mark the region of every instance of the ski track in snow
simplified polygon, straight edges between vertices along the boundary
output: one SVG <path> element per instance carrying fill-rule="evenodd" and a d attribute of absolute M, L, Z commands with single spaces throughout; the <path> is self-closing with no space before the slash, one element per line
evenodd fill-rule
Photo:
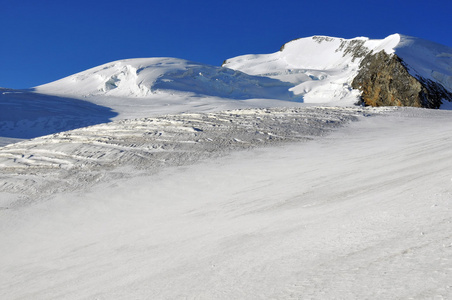
<path fill-rule="evenodd" d="M 3 204 L 0 221 L 2 240 L 0 247 L 0 299 L 342 299 L 450 299 L 452 295 L 450 276 L 452 269 L 452 172 L 451 112 L 416 109 L 365 109 L 351 108 L 256 109 L 204 114 L 186 114 L 116 122 L 79 129 L 6 146 L 0 149 L 3 195 L 23 194 L 25 198 L 13 198 Z M 99 178 L 95 185 L 90 181 Z"/>

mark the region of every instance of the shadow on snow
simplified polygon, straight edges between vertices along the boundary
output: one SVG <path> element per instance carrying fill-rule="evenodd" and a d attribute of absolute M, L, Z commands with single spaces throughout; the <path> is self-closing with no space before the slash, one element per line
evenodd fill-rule
<path fill-rule="evenodd" d="M 6 89 L 0 88 L 0 137 L 16 138 L 27 139 L 74 129 L 109 122 L 118 114 L 107 107 L 100 106 L 83 100 L 34 93 L 30 90 L 18 90 Z"/>

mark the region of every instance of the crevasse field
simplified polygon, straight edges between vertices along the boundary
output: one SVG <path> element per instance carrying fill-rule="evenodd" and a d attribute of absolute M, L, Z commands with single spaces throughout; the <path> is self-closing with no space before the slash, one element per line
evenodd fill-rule
<path fill-rule="evenodd" d="M 96 84 L 82 91 L 100 91 L 98 87 L 108 87 L 119 95 L 89 94 L 73 96 L 70 83 L 57 83 L 57 91 L 34 95 L 35 91 L 2 91 L 0 104 L 14 107 L 9 99 L 15 99 L 17 115 L 35 97 L 42 97 L 27 112 L 28 119 L 20 121 L 13 115 L 1 124 L 3 146 L 0 150 L 0 299 L 452 299 L 452 113 L 445 105 L 443 110 L 407 108 L 367 108 L 351 106 L 354 91 L 349 91 L 345 97 L 318 107 L 289 93 L 277 100 L 287 81 L 272 81 L 226 70 L 219 78 L 213 70 L 209 80 L 239 78 L 236 97 L 224 98 L 225 86 L 217 82 L 218 90 L 209 95 L 201 93 L 201 88 L 211 89 L 212 83 L 204 81 L 206 71 L 196 72 L 179 60 L 153 60 L 152 64 L 164 67 L 155 90 L 135 90 L 139 85 L 121 65 L 121 73 L 98 76 L 92 71 L 62 80 Z M 47 110 L 50 119 L 40 119 L 44 106 L 61 101 L 65 105 Z M 189 78 L 194 90 L 188 94 L 169 86 L 186 84 Z M 263 86 L 271 87 L 272 98 L 262 98 Z M 239 96 L 249 90 L 243 82 L 252 86 L 253 98 Z M 329 80 L 312 75 L 309 81 Z M 26 136 L 29 127 L 36 128 L 32 136 Z M 128 92 L 146 93 L 134 98 Z M 339 84 L 341 91 L 348 91 L 347 86 Z M 346 106 L 334 107 L 344 99 Z M 327 85 L 317 89 L 326 93 Z M 98 79 L 83 81 L 84 76 Z"/>

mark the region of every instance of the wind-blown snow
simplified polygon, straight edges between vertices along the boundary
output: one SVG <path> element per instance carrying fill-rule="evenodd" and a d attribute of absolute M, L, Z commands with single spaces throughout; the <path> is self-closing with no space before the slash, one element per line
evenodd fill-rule
<path fill-rule="evenodd" d="M 452 259 L 451 213 L 452 209 L 452 152 L 450 112 L 415 109 L 400 109 L 380 116 L 360 117 L 360 121 L 315 141 L 232 153 L 228 156 L 190 166 L 167 168 L 156 174 L 134 177 L 143 173 L 130 169 L 116 169 L 133 178 L 112 180 L 89 189 L 55 195 L 29 205 L 1 210 L 0 227 L 0 298 L 5 299 L 178 299 L 388 299 L 392 298 L 445 299 L 452 297 L 450 274 Z"/>

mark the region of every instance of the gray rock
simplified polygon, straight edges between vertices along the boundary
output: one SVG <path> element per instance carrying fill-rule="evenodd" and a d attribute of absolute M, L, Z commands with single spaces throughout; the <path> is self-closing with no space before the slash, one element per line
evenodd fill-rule
<path fill-rule="evenodd" d="M 365 56 L 360 65 L 360 71 L 354 79 L 352 83 L 352 87 L 361 91 L 361 104 L 373 106 L 407 106 L 429 108 L 439 108 L 443 100 L 452 101 L 452 94 L 448 91 L 440 84 L 431 80 L 418 76 L 414 76 L 409 73 L 406 65 L 402 59 L 395 54 L 390 55 L 382 51 L 377 53 L 371 53 Z"/>

